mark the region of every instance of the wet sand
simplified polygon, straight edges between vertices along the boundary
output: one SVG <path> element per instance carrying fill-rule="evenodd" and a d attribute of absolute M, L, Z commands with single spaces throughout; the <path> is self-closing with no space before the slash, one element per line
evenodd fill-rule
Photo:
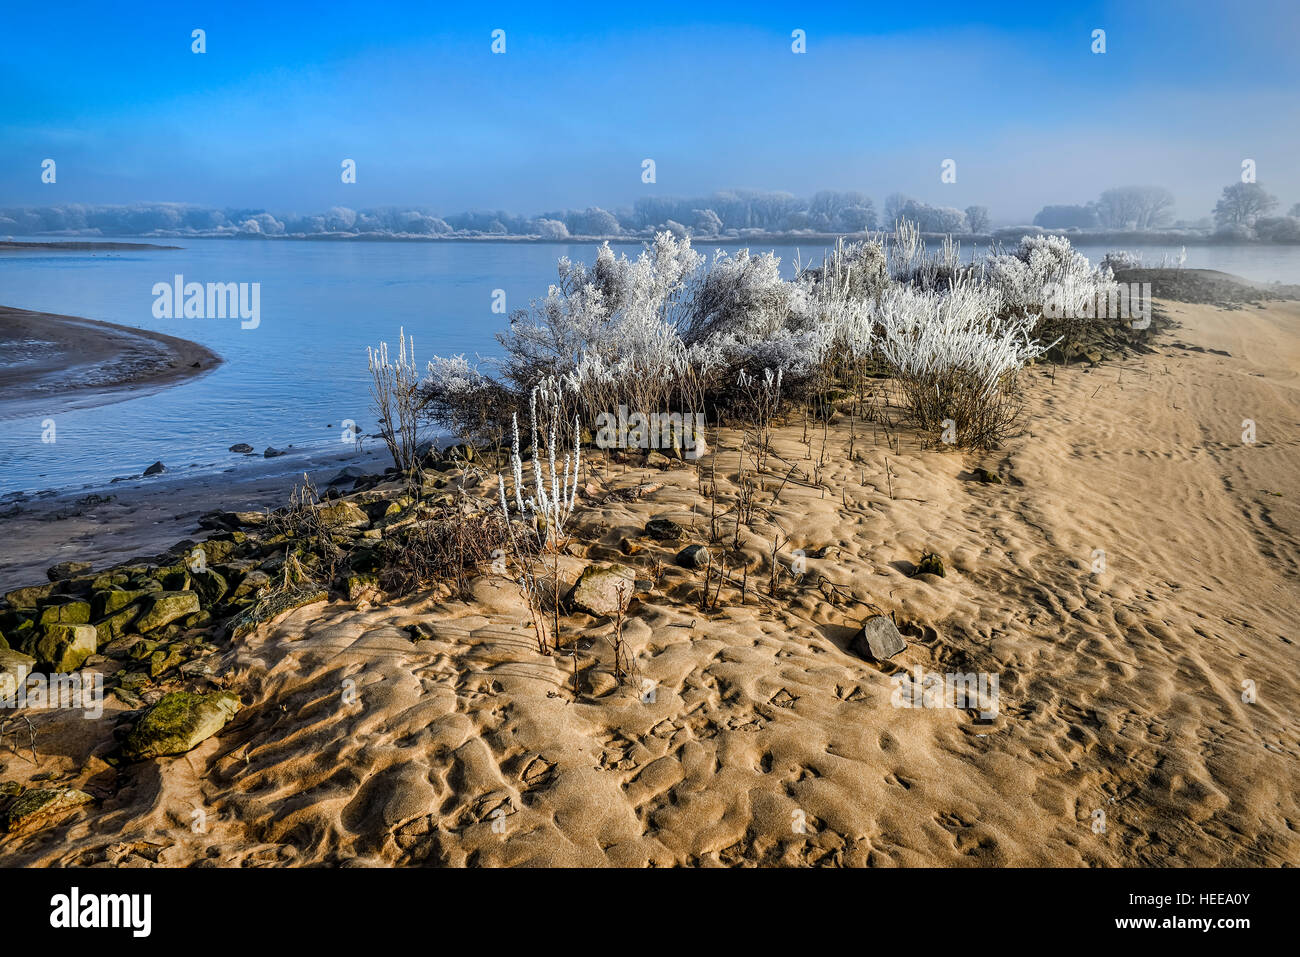
<path fill-rule="evenodd" d="M 33 415 L 51 415 L 74 408 L 85 408 L 127 399 L 168 387 L 217 368 L 222 359 L 203 346 L 182 338 L 96 320 L 0 306 L 0 420 Z"/>

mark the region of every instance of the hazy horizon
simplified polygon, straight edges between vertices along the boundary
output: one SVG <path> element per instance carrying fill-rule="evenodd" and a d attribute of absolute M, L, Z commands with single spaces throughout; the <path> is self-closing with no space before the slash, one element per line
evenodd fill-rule
<path fill-rule="evenodd" d="M 941 206 L 988 205 L 995 223 L 1028 223 L 1045 204 L 1084 204 L 1111 186 L 1160 185 L 1174 192 L 1178 220 L 1207 217 L 1223 187 L 1238 180 L 1243 158 L 1256 161 L 1258 181 L 1287 208 L 1300 199 L 1300 68 L 1292 54 L 1300 8 L 1271 0 L 1225 21 L 1212 3 L 1085 4 L 1058 11 L 1018 2 L 996 11 L 960 4 L 878 11 L 748 6 L 739 11 L 658 6 L 653 27 L 635 10 L 572 8 L 553 16 L 521 4 L 440 11 L 405 3 L 322 17 L 298 3 L 273 11 L 238 4 L 178 10 L 156 3 L 131 23 L 84 4 L 53 17 L 39 8 L 11 9 L 9 37 L 36 38 L 0 51 L 0 78 L 8 91 L 0 117 L 0 207 L 167 202 L 300 213 L 405 206 L 451 212 L 491 208 L 532 216 L 548 210 L 627 207 L 646 196 L 685 197 L 741 188 L 809 196 L 819 190 L 860 190 L 881 204 L 894 191 Z M 356 184 L 339 180 L 343 159 L 357 162 Z M 205 29 L 206 53 L 191 53 L 191 30 Z M 57 160 L 57 183 L 40 180 L 45 158 Z M 1092 30 L 1106 30 L 1106 53 L 1092 53 Z M 506 53 L 490 51 L 494 29 L 506 30 Z M 791 52 L 794 29 L 806 31 L 806 54 Z M 655 160 L 656 183 L 642 183 L 642 160 Z M 939 180 L 945 159 L 956 161 L 956 183 Z"/>

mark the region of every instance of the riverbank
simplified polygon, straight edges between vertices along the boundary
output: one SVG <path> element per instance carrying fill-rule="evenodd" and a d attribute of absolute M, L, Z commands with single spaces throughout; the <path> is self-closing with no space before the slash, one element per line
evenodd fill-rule
<path fill-rule="evenodd" d="M 89 801 L 42 831 L 0 837 L 0 865 L 820 865 L 1283 866 L 1300 864 L 1300 741 L 1293 633 L 1300 580 L 1300 370 L 1300 302 L 1268 302 L 1236 308 L 1165 300 L 1157 305 L 1177 326 L 1146 353 L 1029 371 L 1025 431 L 993 454 L 960 453 L 871 440 L 871 425 L 841 415 L 809 446 L 794 421 L 773 430 L 775 468 L 738 475 L 738 434 L 727 432 L 699 465 L 586 456 L 579 510 L 560 570 L 566 590 L 590 564 L 625 566 L 637 592 L 618 631 L 633 676 L 617 682 L 612 621 L 568 606 L 560 620 L 564 652 L 541 656 L 515 582 L 485 564 L 461 592 L 450 582 L 400 597 L 334 592 L 247 630 L 144 642 L 139 665 L 122 638 L 85 663 L 130 688 L 108 696 L 100 722 L 62 711 L 33 714 L 34 750 L 0 754 L 0 780 L 13 787 L 79 789 Z M 238 698 L 238 715 L 182 756 L 123 761 L 112 728 L 136 726 L 141 709 L 178 690 Z M 283 549 L 252 519 L 241 532 L 222 536 L 229 585 L 286 577 Z M 901 694 L 918 674 L 997 676 L 997 697 L 986 713 Z M 401 527 L 400 489 L 379 485 L 336 514 L 357 543 L 381 541 Z M 440 506 L 490 512 L 496 495 L 493 470 L 472 466 L 438 474 Z M 855 637 L 876 613 L 896 620 L 907 647 L 889 660 L 870 660 Z M 711 542 L 708 490 L 725 504 L 749 488 L 755 514 L 734 549 L 730 516 Z M 730 573 L 703 597 L 704 570 L 684 567 L 677 554 L 689 543 L 707 543 Z M 941 558 L 943 577 L 919 568 L 923 553 Z M 680 539 L 666 535 L 656 517 L 677 523 Z M 96 561 L 91 548 L 64 557 Z"/>

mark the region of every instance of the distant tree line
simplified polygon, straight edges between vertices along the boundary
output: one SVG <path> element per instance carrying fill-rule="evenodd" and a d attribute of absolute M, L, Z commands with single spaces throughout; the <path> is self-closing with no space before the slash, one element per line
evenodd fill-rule
<path fill-rule="evenodd" d="M 1165 188 L 1152 186 L 1128 186 L 1108 189 L 1095 201 L 1080 205 L 1047 205 L 1034 218 L 1033 225 L 1050 230 L 1072 229 L 1154 230 L 1170 226 L 1173 218 L 1174 196 Z M 1276 208 L 1279 202 L 1258 183 L 1238 182 L 1225 187 L 1212 213 L 1216 235 L 1234 238 L 1287 242 L 1300 241 L 1300 203 L 1293 205 L 1286 216 L 1270 217 L 1264 215 Z M 1208 231 L 1212 222 L 1207 217 L 1193 227 Z"/>
<path fill-rule="evenodd" d="M 321 213 L 301 215 L 246 208 L 213 209 L 174 203 L 154 203 L 119 206 L 75 204 L 37 208 L 0 208 L 0 234 L 25 235 L 323 237 L 522 237 L 561 240 L 572 238 L 648 238 L 661 231 L 700 239 L 745 240 L 783 234 L 859 234 L 878 229 L 892 229 L 899 220 L 910 220 L 926 233 L 987 236 L 992 228 L 988 207 L 975 205 L 964 208 L 931 205 L 900 193 L 887 195 L 880 215 L 870 197 L 858 191 L 821 191 L 806 199 L 783 192 L 732 189 L 701 198 L 646 197 L 623 209 L 552 210 L 532 217 L 491 209 L 442 214 L 427 209 L 392 207 L 364 210 L 335 207 Z M 1034 217 L 1033 225 L 1043 230 L 1154 231 L 1170 227 L 1175 199 L 1168 189 L 1152 186 L 1125 186 L 1105 190 L 1097 200 L 1080 205 L 1047 205 Z M 1279 202 L 1256 183 L 1236 183 L 1225 188 L 1210 218 L 1193 223 L 1175 223 L 1175 228 L 1231 238 L 1300 242 L 1300 203 L 1285 216 L 1267 216 Z M 1022 226 L 997 231 L 1001 235 L 1033 230 Z"/>

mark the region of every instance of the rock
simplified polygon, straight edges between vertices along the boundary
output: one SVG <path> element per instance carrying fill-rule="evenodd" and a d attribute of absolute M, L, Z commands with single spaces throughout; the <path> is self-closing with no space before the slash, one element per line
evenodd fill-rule
<path fill-rule="evenodd" d="M 341 500 L 320 505 L 317 509 L 318 516 L 323 525 L 330 528 L 339 527 L 362 528 L 369 526 L 370 518 L 362 508 L 350 501 Z"/>
<path fill-rule="evenodd" d="M 198 612 L 183 619 L 182 620 L 182 625 L 185 629 L 203 627 L 211 623 L 212 619 L 211 613 L 205 609 Z"/>
<path fill-rule="evenodd" d="M 709 564 L 711 556 L 707 547 L 699 544 L 692 544 L 683 549 L 676 557 L 677 563 L 683 567 L 690 568 L 704 568 Z"/>
<path fill-rule="evenodd" d="M 194 550 L 202 553 L 203 559 L 203 565 L 208 566 L 224 563 L 234 557 L 242 542 L 234 540 L 236 536 L 244 538 L 244 532 L 228 532 L 225 537 L 214 537 L 191 550 L 186 559 L 193 557 Z"/>
<path fill-rule="evenodd" d="M 157 679 L 169 669 L 178 665 L 186 660 L 182 648 L 174 644 L 162 649 L 154 650 L 149 659 L 149 673 L 151 678 Z"/>
<path fill-rule="evenodd" d="M 352 574 L 347 577 L 346 585 L 348 600 L 354 602 L 377 595 L 379 590 L 377 578 L 373 575 L 363 574 Z"/>
<path fill-rule="evenodd" d="M 49 672 L 69 673 L 81 667 L 85 660 L 98 649 L 98 632 L 94 626 L 86 625 L 53 624 L 45 626 L 43 635 L 35 642 L 35 656 L 40 666 Z"/>
<path fill-rule="evenodd" d="M 102 645 L 121 637 L 140 613 L 141 607 L 137 604 L 130 604 L 96 622 L 95 626 L 98 636 L 98 641 Z M 150 594 L 147 592 L 139 592 L 134 594 Z"/>
<path fill-rule="evenodd" d="M 866 620 L 861 631 L 853 639 L 849 648 L 864 659 L 882 661 L 894 657 L 908 646 L 891 619 L 885 616 L 876 615 Z"/>
<path fill-rule="evenodd" d="M 197 573 L 192 576 L 191 588 L 200 597 L 200 604 L 209 607 L 215 605 L 225 596 L 229 589 L 227 580 L 219 573 L 210 567 L 204 572 Z"/>
<path fill-rule="evenodd" d="M 254 450 L 252 446 L 246 443 L 238 443 L 229 447 L 229 451 L 233 453 L 244 454 L 251 454 Z"/>
<path fill-rule="evenodd" d="M 77 600 L 46 604 L 42 609 L 37 619 L 37 625 L 68 624 L 81 625 L 90 623 L 91 614 L 91 606 L 89 602 Z"/>
<path fill-rule="evenodd" d="M 234 599 L 238 599 L 255 596 L 258 591 L 271 583 L 271 577 L 265 572 L 258 569 L 254 569 L 246 574 L 231 596 Z"/>
<path fill-rule="evenodd" d="M 310 588 L 301 588 L 294 591 L 281 593 L 266 601 L 257 603 L 239 614 L 230 623 L 230 633 L 232 638 L 236 640 L 251 632 L 257 627 L 284 613 L 309 604 L 328 600 L 328 594 L 324 589 Z"/>
<path fill-rule="evenodd" d="M 685 533 L 681 526 L 669 519 L 663 516 L 654 518 L 645 527 L 646 534 L 653 538 L 663 541 L 675 541 L 685 537 Z"/>
<path fill-rule="evenodd" d="M 15 695 L 20 685 L 25 682 L 26 678 L 36 667 L 36 659 L 14 650 L 0 649 L 0 699 Z"/>
<path fill-rule="evenodd" d="M 76 808 L 92 802 L 92 796 L 75 788 L 36 788 L 23 793 L 12 803 L 5 815 L 6 830 L 11 834 L 27 833 L 49 826 Z"/>
<path fill-rule="evenodd" d="M 166 471 L 166 468 L 161 461 L 157 461 L 143 471 L 143 475 L 146 477 L 162 473 Z"/>
<path fill-rule="evenodd" d="M 123 742 L 123 754 L 129 760 L 145 760 L 157 757 L 186 753 L 222 729 L 240 709 L 239 698 L 228 692 L 219 692 L 203 695 L 186 692 L 170 692 L 144 713 Z"/>
<path fill-rule="evenodd" d="M 89 562 L 65 561 L 51 566 L 47 571 L 47 576 L 51 582 L 63 581 L 74 577 L 90 570 L 92 566 Z"/>
<path fill-rule="evenodd" d="M 931 553 L 926 553 L 922 555 L 916 567 L 912 572 L 911 577 L 915 577 L 923 574 L 933 574 L 939 577 L 945 577 L 945 570 L 942 560 L 937 554 Z"/>
<path fill-rule="evenodd" d="M 621 606 L 624 610 L 635 592 L 635 579 L 625 570 L 610 566 L 591 565 L 584 570 L 568 596 L 569 603 L 576 609 L 598 617 L 612 617 L 620 610 L 619 585 L 623 586 Z"/>
<path fill-rule="evenodd" d="M 36 610 L 39 601 L 49 597 L 55 588 L 54 583 L 49 584 L 29 586 L 13 590 L 5 594 L 4 598 L 12 608 L 32 612 Z"/>
<path fill-rule="evenodd" d="M 338 473 L 327 483 L 327 487 L 330 487 L 356 481 L 356 479 L 365 477 L 366 474 L 364 470 L 355 466 L 347 466 Z"/>
<path fill-rule="evenodd" d="M 210 530 L 223 531 L 231 531 L 236 530 L 243 526 L 257 527 L 265 524 L 267 515 L 263 512 L 245 511 L 230 512 L 226 511 L 215 510 L 202 514 L 198 520 L 199 527 Z"/>
<path fill-rule="evenodd" d="M 144 613 L 136 622 L 136 630 L 142 633 L 151 632 L 187 615 L 197 612 L 200 608 L 199 596 L 191 591 L 164 591 L 155 594 Z"/>
<path fill-rule="evenodd" d="M 38 633 L 35 623 L 30 619 L 23 619 L 9 630 L 7 636 L 7 643 L 11 648 L 28 653 L 32 650 Z"/>
<path fill-rule="evenodd" d="M 263 451 L 264 458 L 268 458 L 278 457 L 286 454 L 286 450 L 278 450 L 273 447 L 268 447 Z"/>
<path fill-rule="evenodd" d="M 976 480 L 986 484 L 1002 484 L 1002 479 L 998 474 L 982 467 L 979 467 L 973 470 L 973 474 Z"/>
<path fill-rule="evenodd" d="M 632 556 L 637 554 L 643 550 L 643 546 L 636 542 L 625 537 L 620 543 L 620 549 L 625 555 Z"/>
<path fill-rule="evenodd" d="M 645 461 L 645 466 L 654 468 L 665 469 L 672 465 L 672 461 L 664 454 L 656 450 L 653 450 L 647 453 Z"/>

